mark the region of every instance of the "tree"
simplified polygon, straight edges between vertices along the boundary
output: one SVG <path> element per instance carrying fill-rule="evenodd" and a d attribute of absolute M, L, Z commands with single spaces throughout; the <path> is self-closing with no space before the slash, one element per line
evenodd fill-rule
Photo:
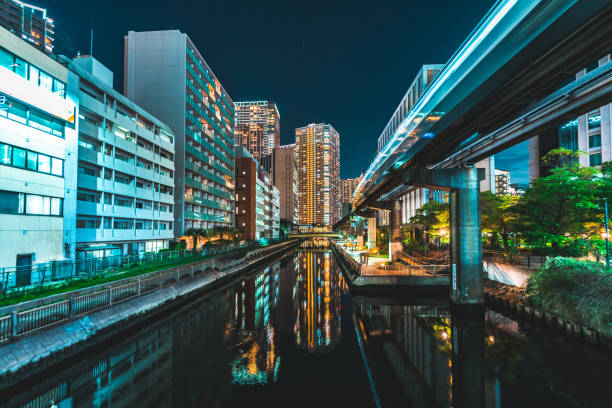
<path fill-rule="evenodd" d="M 442 203 L 432 200 L 425 204 L 420 208 L 416 210 L 415 216 L 411 218 L 411 223 L 420 224 L 423 228 L 424 232 L 428 234 L 430 238 L 439 238 L 442 240 L 448 239 L 449 233 L 449 203 Z"/>
<path fill-rule="evenodd" d="M 510 257 L 510 238 L 513 225 L 517 220 L 516 207 L 519 197 L 507 195 L 497 195 L 487 191 L 480 194 L 480 203 L 482 232 L 492 234 L 492 242 L 494 246 L 497 246 L 501 238 L 502 248 Z"/>
<path fill-rule="evenodd" d="M 576 255 L 570 249 L 577 244 L 581 244 L 600 230 L 601 218 L 598 199 L 601 193 L 601 183 L 598 179 L 601 172 L 594 168 L 580 168 L 572 163 L 552 169 L 550 175 L 534 180 L 530 189 L 525 193 L 516 206 L 518 217 L 516 227 L 527 245 L 539 248 L 549 248 L 556 254 Z"/>
<path fill-rule="evenodd" d="M 564 148 L 557 148 L 551 150 L 541 158 L 542 163 L 546 165 L 551 168 L 562 168 L 560 167 L 578 168 L 579 166 L 578 159 L 580 155 L 586 154 L 585 152 L 578 150 L 572 150 Z"/>

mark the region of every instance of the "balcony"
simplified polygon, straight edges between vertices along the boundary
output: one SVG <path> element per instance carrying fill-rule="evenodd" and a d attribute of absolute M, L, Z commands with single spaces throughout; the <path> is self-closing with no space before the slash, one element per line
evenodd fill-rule
<path fill-rule="evenodd" d="M 78 123 L 79 131 L 80 132 L 86 135 L 93 137 L 97 139 L 102 139 L 101 131 L 100 127 L 92 123 L 82 119 L 79 119 Z"/>

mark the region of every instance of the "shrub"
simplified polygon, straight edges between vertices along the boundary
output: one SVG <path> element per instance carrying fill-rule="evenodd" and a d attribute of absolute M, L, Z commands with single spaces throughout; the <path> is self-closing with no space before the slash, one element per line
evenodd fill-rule
<path fill-rule="evenodd" d="M 599 263 L 568 258 L 556 257 L 549 258 L 543 266 L 529 277 L 527 285 L 527 295 L 534 304 L 579 321 L 591 327 L 612 335 L 612 274 Z"/>

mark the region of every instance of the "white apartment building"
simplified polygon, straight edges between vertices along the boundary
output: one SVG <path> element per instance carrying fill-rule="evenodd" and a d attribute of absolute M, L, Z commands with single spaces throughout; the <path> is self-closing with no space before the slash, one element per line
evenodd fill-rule
<path fill-rule="evenodd" d="M 31 270 L 35 265 L 73 259 L 76 239 L 75 223 L 77 142 L 75 118 L 78 100 L 73 90 L 68 86 L 70 73 L 66 68 L 42 52 L 0 26 L 0 241 L 0 269 L 13 270 L 17 266 L 22 273 L 12 275 L 12 281 L 2 284 L 23 286 L 31 284 Z"/>
<path fill-rule="evenodd" d="M 92 57 L 82 56 L 74 59 L 70 64 L 70 69 L 78 75 L 80 106 L 78 120 L 78 181 L 76 218 L 77 236 L 77 254 L 79 259 L 115 255 L 137 254 L 167 248 L 173 238 L 174 208 L 174 135 L 168 126 L 113 89 L 113 73 Z"/>

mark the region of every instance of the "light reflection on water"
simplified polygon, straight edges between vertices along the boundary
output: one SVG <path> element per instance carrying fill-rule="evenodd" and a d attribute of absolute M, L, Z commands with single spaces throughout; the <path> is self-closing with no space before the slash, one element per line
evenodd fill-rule
<path fill-rule="evenodd" d="M 50 407 L 52 399 L 58 407 L 261 407 L 371 407 L 378 406 L 449 407 L 608 406 L 605 393 L 611 356 L 584 346 L 569 344 L 546 333 L 540 334 L 494 312 L 471 314 L 450 313 L 445 299 L 414 299 L 407 296 L 391 299 L 351 297 L 325 241 L 308 241 L 300 251 L 183 308 L 80 359 L 41 378 L 35 378 L 10 394 L 7 406 Z"/>

